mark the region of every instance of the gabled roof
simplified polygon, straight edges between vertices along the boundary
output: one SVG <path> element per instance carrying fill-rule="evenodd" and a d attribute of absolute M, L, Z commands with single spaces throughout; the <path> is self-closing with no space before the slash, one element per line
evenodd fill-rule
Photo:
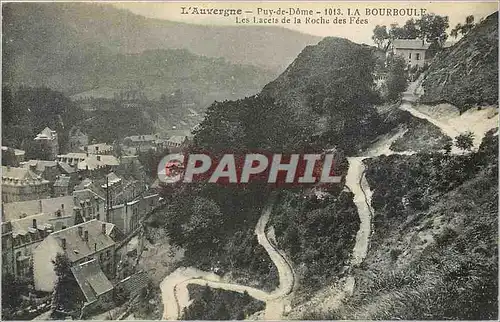
<path fill-rule="evenodd" d="M 394 41 L 393 39 L 393 44 L 394 48 L 399 49 L 423 49 L 425 50 L 429 48 L 430 44 L 427 43 L 421 39 L 395 39 Z"/>
<path fill-rule="evenodd" d="M 86 159 L 78 163 L 77 168 L 80 170 L 92 170 L 100 168 L 107 166 L 117 166 L 119 165 L 119 161 L 115 156 L 111 155 L 89 155 L 89 156 L 85 158 Z"/>
<path fill-rule="evenodd" d="M 99 296 L 108 292 L 112 290 L 113 286 L 107 278 L 101 269 L 96 259 L 91 260 L 75 266 L 71 267 L 71 270 L 87 301 L 88 302 L 92 302 L 96 300 Z"/>
<path fill-rule="evenodd" d="M 171 142 L 177 144 L 182 144 L 186 139 L 186 137 L 184 136 L 174 136 L 170 137 L 167 141 L 167 142 Z"/>
<path fill-rule="evenodd" d="M 71 178 L 67 176 L 62 175 L 58 177 L 54 183 L 54 187 L 68 187 L 70 184 Z"/>
<path fill-rule="evenodd" d="M 32 185 L 45 184 L 50 182 L 43 179 L 38 175 L 26 168 L 12 167 L 2 166 L 2 185 L 20 185 L 18 186 L 26 185 Z"/>
<path fill-rule="evenodd" d="M 57 161 L 37 160 L 32 160 L 34 159 L 22 163 L 23 167 L 37 172 L 40 173 L 44 172 L 46 168 L 50 168 L 55 167 L 58 165 Z"/>
<path fill-rule="evenodd" d="M 79 201 L 90 200 L 91 198 L 105 200 L 105 198 L 100 195 L 89 189 L 85 189 L 81 190 L 75 190 L 73 193 L 73 197 L 76 198 L 79 203 Z"/>
<path fill-rule="evenodd" d="M 48 127 L 46 127 L 46 128 L 36 135 L 35 140 L 42 140 L 49 139 L 51 140 L 55 138 L 55 131 L 52 130 Z"/>
<path fill-rule="evenodd" d="M 41 213 L 53 214 L 62 209 L 63 204 L 66 214 L 71 214 L 74 206 L 74 200 L 72 196 L 64 196 L 62 197 L 51 198 L 36 200 L 31 200 L 18 202 L 6 203 L 2 205 L 4 209 L 4 220 L 7 221 L 18 219 L 22 217 L 23 215 L 30 216 Z"/>
<path fill-rule="evenodd" d="M 75 172 L 76 171 L 75 168 L 64 162 L 58 162 L 58 164 L 62 171 L 67 174 L 71 174 Z"/>
<path fill-rule="evenodd" d="M 108 223 L 94 219 L 53 233 L 49 237 L 56 239 L 59 245 L 62 247 L 62 239 L 65 239 L 66 243 L 66 248 L 65 252 L 68 258 L 72 263 L 100 251 L 108 248 L 114 245 L 115 241 L 109 235 L 114 228 L 114 224 Z M 81 227 L 83 232 L 88 230 L 88 241 L 84 240 L 84 232 L 81 237 L 79 234 L 79 227 Z M 106 233 L 102 233 L 102 224 L 105 224 Z"/>

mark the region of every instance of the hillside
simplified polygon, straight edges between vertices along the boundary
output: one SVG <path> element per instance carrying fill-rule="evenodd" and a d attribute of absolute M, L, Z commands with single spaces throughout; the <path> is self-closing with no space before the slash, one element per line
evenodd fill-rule
<path fill-rule="evenodd" d="M 456 44 L 437 55 L 431 63 L 423 84 L 425 94 L 420 98 L 423 103 L 433 104 L 446 102 L 456 106 L 463 111 L 474 105 L 497 104 L 498 96 L 498 11 L 480 23 Z"/>
<path fill-rule="evenodd" d="M 281 28 L 200 26 L 147 18 L 107 5 L 75 3 L 11 3 L 3 6 L 3 18 L 4 82 L 37 86 L 48 83 L 52 88 L 73 94 L 104 86 L 121 86 L 128 81 L 132 83 L 138 78 L 148 85 L 154 82 L 158 88 L 173 81 L 184 83 L 194 81 L 199 83 L 192 86 L 205 88 L 210 85 L 218 90 L 229 85 L 229 92 L 236 88 L 248 88 L 245 94 L 252 94 L 256 92 L 294 58 L 305 45 L 317 42 L 319 38 Z M 189 54 L 185 51 L 158 51 L 169 49 L 185 49 L 196 55 Z M 136 70 L 143 71 L 138 76 L 130 77 Z M 185 56 L 186 60 L 174 59 L 175 56 Z M 213 63 L 214 67 L 206 67 Z M 245 67 L 251 65 L 260 67 Z M 159 67 L 159 73 L 154 72 Z M 119 84 L 114 84 L 117 79 Z"/>
<path fill-rule="evenodd" d="M 354 270 L 356 281 L 353 296 L 345 300 L 339 308 L 325 312 L 313 314 L 307 318 L 350 320 L 497 320 L 498 315 L 498 138 L 495 128 L 486 135 L 478 151 L 467 155 L 419 154 L 410 156 L 390 155 L 366 160 L 367 169 L 366 177 L 373 190 L 372 203 L 375 219 L 369 252 L 363 264 Z"/>
<path fill-rule="evenodd" d="M 195 143 L 202 147 L 218 147 L 227 149 L 232 147 L 263 148 L 274 150 L 301 149 L 320 147 L 322 149 L 335 146 L 345 150 L 347 154 L 353 153 L 394 125 L 385 123 L 388 119 L 379 115 L 374 106 L 381 101 L 373 88 L 373 78 L 372 73 L 375 67 L 375 60 L 372 47 L 353 43 L 345 39 L 329 37 L 324 39 L 316 45 L 306 47 L 297 58 L 277 79 L 265 86 L 261 93 L 255 96 L 236 101 L 217 103 L 208 108 L 208 112 L 195 139 Z"/>

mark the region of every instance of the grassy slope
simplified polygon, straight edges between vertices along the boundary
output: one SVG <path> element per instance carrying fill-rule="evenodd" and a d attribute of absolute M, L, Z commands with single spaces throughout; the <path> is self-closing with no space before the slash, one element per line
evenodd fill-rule
<path fill-rule="evenodd" d="M 367 177 L 374 192 L 372 203 L 375 209 L 374 231 L 368 256 L 361 268 L 355 271 L 357 284 L 354 295 L 337 311 L 329 313 L 325 318 L 362 319 L 497 319 L 497 269 L 498 165 L 498 138 L 489 136 L 489 144 L 483 144 L 480 153 L 469 156 L 427 156 L 421 155 L 383 157 L 368 161 Z M 408 197 L 411 203 L 405 208 L 402 203 L 402 196 Z"/>
<path fill-rule="evenodd" d="M 430 66 L 423 84 L 426 93 L 421 97 L 421 101 L 428 104 L 447 102 L 458 107 L 463 111 L 476 104 L 497 104 L 498 98 L 498 12 L 488 17 L 451 48 L 446 49 L 436 56 Z"/>

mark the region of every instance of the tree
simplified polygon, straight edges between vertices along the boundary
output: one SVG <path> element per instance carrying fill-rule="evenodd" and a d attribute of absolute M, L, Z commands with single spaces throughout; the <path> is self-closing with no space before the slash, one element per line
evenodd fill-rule
<path fill-rule="evenodd" d="M 450 154 L 450 153 L 452 149 L 452 140 L 450 139 L 451 140 L 447 140 L 447 141 L 444 145 L 443 147 L 445 151 L 446 154 Z"/>
<path fill-rule="evenodd" d="M 429 43 L 435 43 L 441 48 L 447 38 L 446 30 L 449 26 L 449 21 L 448 16 L 441 16 L 433 14 L 425 14 L 419 20 L 415 21 L 419 28 L 419 33 L 420 37 L 424 39 Z"/>
<path fill-rule="evenodd" d="M 460 134 L 459 135 L 455 137 L 455 145 L 460 149 L 465 151 L 469 151 L 472 149 L 473 145 L 474 134 L 471 132 L 467 131 L 467 132 Z"/>
<path fill-rule="evenodd" d="M 65 254 L 57 254 L 55 260 L 52 261 L 57 278 L 52 298 L 52 310 L 70 311 L 75 309 L 81 297 L 81 291 L 71 271 L 71 263 Z"/>
<path fill-rule="evenodd" d="M 473 14 L 466 17 L 466 19 L 465 24 L 458 23 L 450 32 L 450 36 L 457 38 L 459 33 L 463 36 L 465 35 L 471 30 L 475 27 L 474 18 Z"/>
<path fill-rule="evenodd" d="M 399 98 L 401 93 L 406 90 L 407 84 L 407 80 L 405 68 L 406 64 L 405 60 L 401 57 L 397 56 L 399 57 L 394 57 L 390 63 L 389 70 L 389 74 L 387 80 L 387 99 L 391 101 L 395 100 Z"/>
<path fill-rule="evenodd" d="M 387 31 L 387 27 L 384 25 L 377 25 L 373 30 L 373 34 L 372 39 L 376 44 L 379 49 L 383 49 L 386 50 L 388 45 L 389 35 Z"/>

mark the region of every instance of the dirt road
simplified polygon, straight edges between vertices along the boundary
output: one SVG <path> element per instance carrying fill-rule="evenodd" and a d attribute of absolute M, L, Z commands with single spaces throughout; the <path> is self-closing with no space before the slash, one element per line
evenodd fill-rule
<path fill-rule="evenodd" d="M 273 195 L 264 210 L 256 226 L 255 231 L 259 244 L 264 247 L 273 262 L 277 268 L 279 276 L 279 285 L 277 289 L 269 293 L 248 286 L 229 283 L 214 273 L 202 271 L 191 267 L 187 268 L 181 267 L 165 278 L 160 285 L 164 308 L 163 319 L 168 320 L 175 320 L 179 319 L 183 308 L 189 306 L 191 301 L 187 287 L 189 284 L 206 285 L 215 288 L 242 293 L 246 291 L 248 294 L 256 299 L 266 302 L 266 308 L 264 316 L 266 320 L 279 320 L 283 315 L 284 311 L 289 304 L 289 300 L 285 298 L 292 291 L 295 280 L 293 269 L 280 251 L 276 250 L 270 242 L 266 234 L 266 228 L 274 202 L 274 195 Z"/>

